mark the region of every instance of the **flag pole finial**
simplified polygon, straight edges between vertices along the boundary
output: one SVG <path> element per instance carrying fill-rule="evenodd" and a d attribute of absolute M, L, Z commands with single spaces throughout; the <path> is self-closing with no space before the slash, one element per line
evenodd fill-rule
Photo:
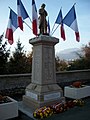
<path fill-rule="evenodd" d="M 9 6 L 7 7 L 10 9 L 11 9 Z"/>
<path fill-rule="evenodd" d="M 75 2 L 73 6 L 77 5 L 76 4 Z"/>

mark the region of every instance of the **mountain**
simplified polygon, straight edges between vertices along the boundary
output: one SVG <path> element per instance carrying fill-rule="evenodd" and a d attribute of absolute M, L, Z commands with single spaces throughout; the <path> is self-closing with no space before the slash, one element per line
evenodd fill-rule
<path fill-rule="evenodd" d="M 60 59 L 61 60 L 65 60 L 69 61 L 70 60 L 74 60 L 80 58 L 79 55 L 83 56 L 84 54 L 84 53 L 81 49 L 77 48 L 71 48 L 69 49 L 65 49 L 61 51 L 60 50 L 57 54 L 56 52 L 56 57 L 57 55 Z"/>

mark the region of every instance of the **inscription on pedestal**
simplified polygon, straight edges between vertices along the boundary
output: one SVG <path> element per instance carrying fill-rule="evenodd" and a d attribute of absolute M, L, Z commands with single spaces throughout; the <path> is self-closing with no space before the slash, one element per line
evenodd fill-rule
<path fill-rule="evenodd" d="M 37 46 L 36 47 L 34 51 L 34 73 L 33 71 L 34 75 L 33 78 L 34 76 L 34 81 L 36 82 L 40 80 L 41 71 L 40 70 L 42 69 L 40 69 L 41 55 L 41 48 Z"/>
<path fill-rule="evenodd" d="M 56 92 L 58 93 L 47 94 L 49 95 L 44 95 L 44 100 L 49 100 L 54 99 L 62 97 L 61 96 L 60 92 Z"/>
<path fill-rule="evenodd" d="M 53 53 L 52 49 L 53 51 L 52 46 L 45 46 L 44 49 L 43 53 L 44 51 L 44 71 L 43 69 L 45 78 L 46 81 L 50 81 L 53 80 L 53 64 L 54 66 L 53 61 L 53 55 L 52 51 Z"/>
<path fill-rule="evenodd" d="M 38 99 L 37 94 L 27 91 L 26 92 L 26 96 L 28 96 L 36 100 Z"/>

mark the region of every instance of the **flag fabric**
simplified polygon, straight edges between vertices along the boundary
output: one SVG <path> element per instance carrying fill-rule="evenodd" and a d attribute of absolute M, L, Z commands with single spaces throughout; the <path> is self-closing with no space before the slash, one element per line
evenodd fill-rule
<path fill-rule="evenodd" d="M 55 22 L 57 24 L 61 24 L 62 18 L 62 13 L 61 8 L 59 12 L 59 13 Z"/>
<path fill-rule="evenodd" d="M 18 19 L 18 26 L 19 26 L 22 31 L 23 29 L 23 20 L 29 17 L 29 16 L 24 6 L 21 1 L 22 0 L 17 0 L 17 7 Z"/>
<path fill-rule="evenodd" d="M 63 24 L 61 22 L 61 38 L 63 38 L 64 42 L 66 40 L 64 28 Z"/>
<path fill-rule="evenodd" d="M 48 18 L 47 26 L 48 28 L 48 34 L 50 34 L 50 28 L 49 17 Z"/>
<path fill-rule="evenodd" d="M 64 41 L 66 39 L 65 34 L 63 22 L 62 10 L 60 8 L 60 11 L 55 22 L 57 24 L 61 24 L 61 28 L 60 26 L 61 32 L 61 37 Z"/>
<path fill-rule="evenodd" d="M 7 38 L 10 45 L 12 45 L 14 41 L 13 38 L 13 32 L 18 28 L 17 19 L 17 14 L 11 9 L 10 8 L 10 12 L 8 24 L 5 36 L 5 38 Z"/>
<path fill-rule="evenodd" d="M 75 31 L 76 39 L 79 43 L 80 39 L 79 32 L 78 28 L 76 16 L 75 7 L 73 6 L 64 18 L 63 21 L 63 23 L 67 25 L 69 27 Z"/>
<path fill-rule="evenodd" d="M 33 34 L 37 36 L 38 32 L 37 26 L 37 22 L 38 18 L 36 5 L 34 0 L 32 0 L 32 26 Z"/>

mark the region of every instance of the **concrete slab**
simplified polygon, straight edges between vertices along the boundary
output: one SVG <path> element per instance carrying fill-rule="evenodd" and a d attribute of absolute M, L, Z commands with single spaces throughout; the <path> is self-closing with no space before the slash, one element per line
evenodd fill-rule
<path fill-rule="evenodd" d="M 19 111 L 20 111 L 25 114 L 29 117 L 33 119 L 33 120 L 37 120 L 33 117 L 33 114 L 34 110 L 23 103 L 23 101 L 19 101 L 21 102 L 18 102 L 18 107 Z"/>

